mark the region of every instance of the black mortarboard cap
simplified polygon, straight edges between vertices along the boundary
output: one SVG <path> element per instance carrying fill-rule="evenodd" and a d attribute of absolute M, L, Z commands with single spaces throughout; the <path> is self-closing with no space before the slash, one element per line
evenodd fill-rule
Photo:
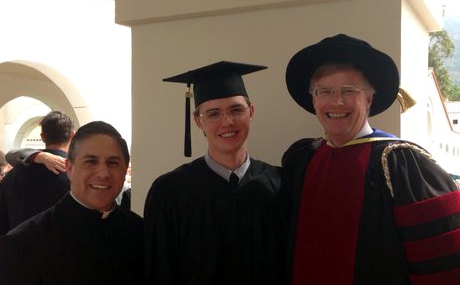
<path fill-rule="evenodd" d="M 191 98 L 190 87 L 193 83 L 193 95 L 196 109 L 202 103 L 210 100 L 231 97 L 239 95 L 248 97 L 242 77 L 244 75 L 268 68 L 265 66 L 225 61 L 221 61 L 216 63 L 192 70 L 186 72 L 175 76 L 163 79 L 163 81 L 168 82 L 187 83 L 187 89 L 186 95 L 185 140 L 184 155 L 190 158 L 191 154 L 190 119 L 190 96 Z"/>

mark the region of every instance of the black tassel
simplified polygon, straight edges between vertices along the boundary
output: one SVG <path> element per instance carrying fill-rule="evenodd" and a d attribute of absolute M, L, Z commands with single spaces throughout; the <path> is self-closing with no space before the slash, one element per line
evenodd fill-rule
<path fill-rule="evenodd" d="M 191 124 L 190 119 L 191 121 L 190 106 L 190 99 L 192 96 L 192 94 L 190 90 L 190 84 L 187 84 L 186 98 L 185 111 L 185 130 L 184 151 L 184 156 L 189 157 L 191 157 L 192 150 L 191 149 L 191 132 L 190 127 L 191 129 Z"/>

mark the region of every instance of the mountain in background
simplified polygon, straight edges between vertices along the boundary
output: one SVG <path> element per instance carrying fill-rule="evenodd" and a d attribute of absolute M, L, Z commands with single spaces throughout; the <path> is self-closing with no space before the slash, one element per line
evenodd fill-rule
<path fill-rule="evenodd" d="M 444 64 L 450 75 L 452 80 L 456 85 L 460 87 L 460 11 L 452 11 L 446 10 L 444 18 L 444 30 L 446 30 L 449 35 L 455 46 L 455 51 L 452 58 L 445 60 Z"/>

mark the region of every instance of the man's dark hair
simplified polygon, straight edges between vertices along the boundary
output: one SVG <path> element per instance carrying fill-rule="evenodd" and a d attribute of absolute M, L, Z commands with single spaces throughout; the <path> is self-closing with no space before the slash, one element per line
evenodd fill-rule
<path fill-rule="evenodd" d="M 72 134 L 74 130 L 74 124 L 71 118 L 62 112 L 60 111 L 52 111 L 42 118 L 40 123 L 42 136 L 45 144 L 63 144 L 68 143 L 71 138 Z"/>
<path fill-rule="evenodd" d="M 112 137 L 117 142 L 121 149 L 127 166 L 129 166 L 130 156 L 126 141 L 122 137 L 120 133 L 111 125 L 102 121 L 94 121 L 80 127 L 75 134 L 70 144 L 68 153 L 68 157 L 69 161 L 73 163 L 77 152 L 78 144 L 82 141 L 96 135 L 106 135 Z"/>

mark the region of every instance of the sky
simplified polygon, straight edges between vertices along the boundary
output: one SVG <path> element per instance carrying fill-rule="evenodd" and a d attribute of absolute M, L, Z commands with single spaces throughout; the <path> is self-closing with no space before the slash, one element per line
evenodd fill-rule
<path fill-rule="evenodd" d="M 446 7 L 445 13 L 447 13 L 451 15 L 456 15 L 460 16 L 460 1 L 458 0 L 444 0 L 443 2 L 445 3 Z"/>

